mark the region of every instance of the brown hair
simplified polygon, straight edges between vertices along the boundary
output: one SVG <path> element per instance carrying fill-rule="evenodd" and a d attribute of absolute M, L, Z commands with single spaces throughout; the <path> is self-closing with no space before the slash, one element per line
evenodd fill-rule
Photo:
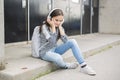
<path fill-rule="evenodd" d="M 61 15 L 64 16 L 63 11 L 60 9 L 56 9 L 52 11 L 48 16 L 52 17 L 50 18 Z"/>
<path fill-rule="evenodd" d="M 53 10 L 51 10 L 51 12 L 49 12 L 49 14 L 48 14 L 47 19 L 49 17 L 49 18 L 52 18 L 56 16 L 59 16 L 61 15 L 64 16 L 63 11 L 61 9 L 53 9 Z M 45 21 L 43 23 L 43 25 L 46 24 L 48 27 L 50 27 L 50 24 L 47 21 Z M 40 27 L 40 32 L 41 32 L 41 27 Z M 42 25 L 41 26 L 42 26 Z"/>

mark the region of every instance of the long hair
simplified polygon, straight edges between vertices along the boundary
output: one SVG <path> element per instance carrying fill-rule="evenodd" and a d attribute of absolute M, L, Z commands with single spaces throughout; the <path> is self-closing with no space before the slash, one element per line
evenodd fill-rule
<path fill-rule="evenodd" d="M 60 16 L 64 16 L 63 11 L 60 9 L 56 8 L 56 9 L 51 10 L 48 14 L 47 18 L 54 18 L 52 17 Z M 50 25 L 47 21 L 47 20 L 46 18 L 46 21 L 43 22 L 43 26 L 45 23 L 49 28 L 50 26 Z M 42 29 L 41 30 L 42 25 L 40 28 L 40 33 Z M 60 36 L 60 32 L 58 37 L 59 39 Z"/>
<path fill-rule="evenodd" d="M 63 11 L 60 9 L 56 8 L 56 9 L 51 10 L 48 15 L 47 18 L 53 18 L 53 17 L 60 16 L 64 16 Z M 43 25 L 46 24 L 48 28 L 49 26 L 50 28 L 50 25 L 47 21 L 47 20 L 46 18 L 46 21 L 43 21 Z M 60 33 L 58 29 L 58 35 L 57 39 L 61 38 L 60 37 Z M 42 28 L 42 24 L 39 31 L 40 31 L 41 34 Z M 47 29 L 51 30 L 49 28 Z"/>

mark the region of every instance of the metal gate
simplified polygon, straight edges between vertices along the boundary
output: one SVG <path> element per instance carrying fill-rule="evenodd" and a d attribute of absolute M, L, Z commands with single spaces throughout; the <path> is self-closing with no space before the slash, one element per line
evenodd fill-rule
<path fill-rule="evenodd" d="M 85 34 L 98 32 L 98 8 L 99 0 L 4 0 L 5 25 L 5 42 L 7 43 L 12 42 L 16 42 L 30 40 L 33 32 L 34 27 L 38 25 L 42 24 L 43 21 L 46 20 L 46 17 L 50 10 L 57 7 L 57 8 L 61 8 L 64 12 L 65 22 L 63 25 L 68 35 Z"/>
<path fill-rule="evenodd" d="M 98 15 L 99 11 L 99 0 L 82 0 L 82 5 L 83 7 L 82 8 L 84 13 L 82 17 L 82 25 L 81 23 L 82 27 L 82 34 L 94 33 L 98 32 L 98 17 L 99 13 Z"/>
<path fill-rule="evenodd" d="M 24 4 L 27 2 L 22 2 L 22 0 L 4 0 L 4 10 L 5 16 L 4 14 L 5 18 L 5 41 L 6 43 L 13 42 L 23 41 L 27 40 L 27 27 L 26 22 L 27 24 L 27 19 L 26 15 L 27 17 L 27 11 L 26 13 L 27 9 L 26 11 L 27 8 L 25 6 L 27 5 L 22 5 L 22 3 Z"/>
<path fill-rule="evenodd" d="M 52 0 L 29 0 L 30 12 L 30 38 L 32 35 L 34 27 L 42 24 L 44 20 L 46 20 L 47 15 L 49 11 L 50 9 L 51 11 L 51 6 L 50 6 L 52 2 L 50 1 Z"/>

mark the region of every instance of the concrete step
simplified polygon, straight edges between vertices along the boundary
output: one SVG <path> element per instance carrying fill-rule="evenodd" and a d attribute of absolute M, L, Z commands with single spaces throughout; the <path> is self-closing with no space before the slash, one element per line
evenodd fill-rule
<path fill-rule="evenodd" d="M 36 80 L 120 80 L 120 61 L 119 63 L 120 57 L 120 45 L 116 45 L 118 46 L 115 46 L 105 51 L 101 52 L 98 54 L 87 58 L 86 60 L 87 64 L 93 68 L 96 72 L 97 73 L 96 76 L 90 76 L 81 72 L 80 71 L 80 65 L 78 68 L 74 69 L 70 69 L 64 70 L 66 69 L 60 69 L 53 72 L 49 74 L 35 79 Z M 68 79 L 65 79 L 66 78 Z"/>
<path fill-rule="evenodd" d="M 25 43 L 27 42 L 22 42 L 18 43 L 6 44 L 5 48 L 6 64 L 6 69 L 1 71 L 0 72 L 0 80 L 33 80 L 38 77 L 45 75 L 57 69 L 55 65 L 51 63 L 38 59 L 32 58 L 31 55 L 31 50 L 30 43 L 28 44 Z M 88 57 L 94 55 L 100 52 L 108 49 L 115 45 L 119 45 L 120 43 L 120 35 L 101 34 L 91 34 L 87 35 L 82 35 L 70 36 L 70 38 L 72 38 L 76 39 L 83 54 L 86 59 Z M 63 55 L 65 61 L 69 62 L 76 61 L 72 54 L 70 50 Z M 61 43 L 60 40 L 59 43 Z"/>

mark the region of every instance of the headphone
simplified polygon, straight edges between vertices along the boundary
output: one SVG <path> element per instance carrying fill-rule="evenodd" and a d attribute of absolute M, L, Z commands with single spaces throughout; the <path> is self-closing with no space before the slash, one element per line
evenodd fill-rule
<path fill-rule="evenodd" d="M 60 9 L 62 12 L 63 10 L 59 8 L 55 8 L 51 10 L 48 15 L 47 18 L 51 19 L 51 16 L 50 16 L 53 11 L 57 9 Z M 63 24 L 64 20 L 64 18 L 62 22 Z"/>

